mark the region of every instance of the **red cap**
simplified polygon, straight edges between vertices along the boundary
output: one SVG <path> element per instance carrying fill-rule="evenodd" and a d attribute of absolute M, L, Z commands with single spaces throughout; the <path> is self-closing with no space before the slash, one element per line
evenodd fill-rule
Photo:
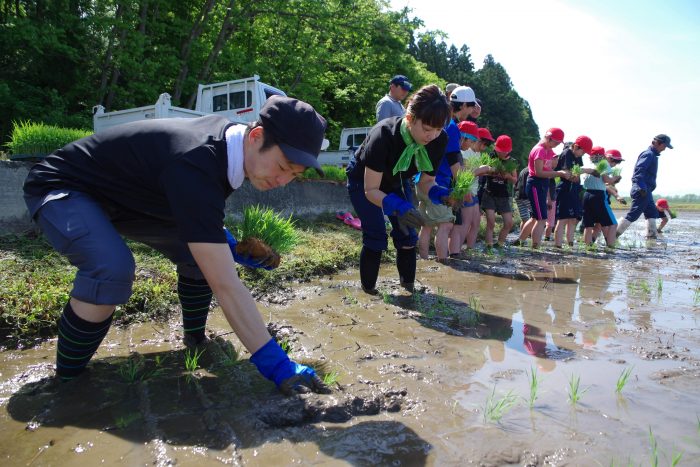
<path fill-rule="evenodd" d="M 605 154 L 605 150 L 603 147 L 599 146 L 593 146 L 589 154 L 592 156 L 604 156 Z"/>
<path fill-rule="evenodd" d="M 478 131 L 478 135 L 479 139 L 484 139 L 493 142 L 495 141 L 488 128 L 479 128 Z"/>
<path fill-rule="evenodd" d="M 605 155 L 609 157 L 611 159 L 618 161 L 624 161 L 624 159 L 623 159 L 620 151 L 616 149 L 610 149 L 606 151 Z"/>
<path fill-rule="evenodd" d="M 656 203 L 657 208 L 659 208 L 665 210 L 670 210 L 670 208 L 667 200 L 663 198 L 661 198 L 657 200 Z"/>
<path fill-rule="evenodd" d="M 575 143 L 579 148 L 583 149 L 586 154 L 590 154 L 593 146 L 592 140 L 588 137 L 584 135 L 583 135 L 576 138 Z"/>
<path fill-rule="evenodd" d="M 506 153 L 510 153 L 512 150 L 512 139 L 507 135 L 500 135 L 496 140 L 494 149 L 499 152 Z"/>
<path fill-rule="evenodd" d="M 474 139 L 478 139 L 479 136 L 478 131 L 478 126 L 475 122 L 465 120 L 461 122 L 457 125 L 460 132 L 469 135 L 473 136 Z"/>
<path fill-rule="evenodd" d="M 548 137 L 553 140 L 560 143 L 563 142 L 564 138 L 564 131 L 559 128 L 553 127 L 546 131 L 545 137 Z"/>

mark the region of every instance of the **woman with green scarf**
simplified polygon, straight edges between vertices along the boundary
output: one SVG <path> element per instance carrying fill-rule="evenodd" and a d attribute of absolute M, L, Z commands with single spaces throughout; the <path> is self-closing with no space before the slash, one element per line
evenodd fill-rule
<path fill-rule="evenodd" d="M 388 216 L 392 226 L 391 235 L 397 252 L 396 260 L 401 286 L 412 292 L 415 279 L 417 234 L 415 228 L 425 224 L 425 220 L 412 204 L 409 181 L 416 173 L 423 172 L 418 188 L 436 204 L 442 203 L 449 194 L 449 189 L 435 184 L 435 172 L 444 154 L 448 139 L 443 127 L 450 116 L 450 107 L 445 95 L 433 84 L 422 88 L 410 98 L 405 116 L 384 119 L 372 128 L 347 169 L 350 200 L 361 221 L 363 236 L 363 246 L 360 257 L 360 273 L 362 288 L 366 293 L 377 294 L 376 285 L 382 252 L 388 248 L 388 239 L 383 214 Z"/>

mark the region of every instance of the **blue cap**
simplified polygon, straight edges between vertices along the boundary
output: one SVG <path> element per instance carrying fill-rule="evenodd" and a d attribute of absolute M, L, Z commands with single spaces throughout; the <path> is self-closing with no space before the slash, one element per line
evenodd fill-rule
<path fill-rule="evenodd" d="M 412 84 L 409 82 L 407 77 L 403 75 L 396 75 L 391 79 L 390 84 L 396 85 L 399 86 L 406 91 L 411 91 L 412 89 Z"/>

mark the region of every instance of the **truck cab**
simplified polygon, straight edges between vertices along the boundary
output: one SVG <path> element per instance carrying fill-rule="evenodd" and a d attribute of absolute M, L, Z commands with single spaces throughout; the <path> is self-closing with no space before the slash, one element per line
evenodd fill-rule
<path fill-rule="evenodd" d="M 260 109 L 266 100 L 273 95 L 287 96 L 284 92 L 274 87 L 259 81 L 259 75 L 254 75 L 253 77 L 211 84 L 199 85 L 198 90 L 195 110 L 204 114 L 220 114 L 237 123 L 248 123 L 257 120 Z"/>

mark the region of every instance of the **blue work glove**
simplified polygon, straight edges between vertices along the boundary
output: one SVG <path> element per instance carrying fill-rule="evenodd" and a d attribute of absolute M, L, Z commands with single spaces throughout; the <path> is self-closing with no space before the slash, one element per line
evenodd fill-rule
<path fill-rule="evenodd" d="M 237 252 L 236 247 L 238 243 L 234 236 L 224 226 L 224 230 L 227 241 L 233 255 L 235 262 L 244 266 L 251 268 L 263 268 L 267 270 L 272 270 L 274 266 L 268 265 L 270 258 L 254 258 L 249 255 L 242 255 Z"/>
<path fill-rule="evenodd" d="M 403 199 L 394 193 L 386 195 L 382 202 L 384 214 L 397 217 L 399 228 L 405 235 L 409 235 L 408 227 L 417 228 L 426 224 L 426 222 L 421 213 L 409 202 Z"/>
<path fill-rule="evenodd" d="M 428 197 L 433 203 L 438 205 L 442 204 L 446 204 L 446 202 L 450 195 L 451 189 L 439 185 L 435 185 L 431 187 L 428 193 Z"/>
<path fill-rule="evenodd" d="M 315 372 L 313 368 L 299 364 L 291 360 L 275 340 L 271 338 L 267 343 L 253 354 L 250 360 L 257 368 L 262 375 L 275 383 L 279 390 L 286 395 L 292 395 L 312 391 L 318 393 L 331 393 L 330 389 L 325 385 Z"/>

